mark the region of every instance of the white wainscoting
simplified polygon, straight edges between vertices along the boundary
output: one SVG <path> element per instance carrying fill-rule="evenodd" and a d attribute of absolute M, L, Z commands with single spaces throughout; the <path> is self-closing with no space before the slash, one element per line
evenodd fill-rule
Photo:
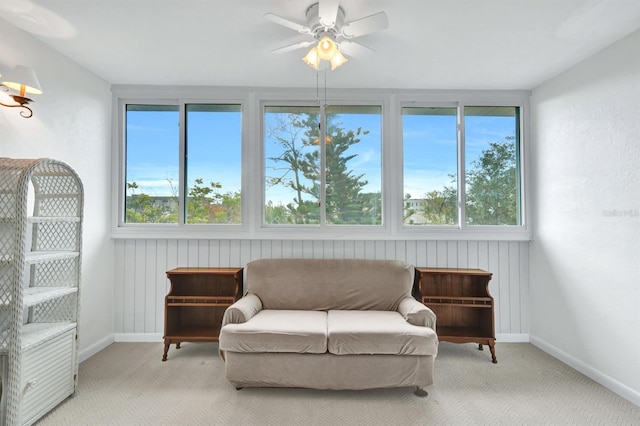
<path fill-rule="evenodd" d="M 140 341 L 146 340 L 145 335 L 162 335 L 164 326 L 164 301 L 169 285 L 165 272 L 177 266 L 245 266 L 249 261 L 262 258 L 285 258 L 292 257 L 315 258 L 357 258 L 403 260 L 418 266 L 443 267 L 481 268 L 493 273 L 490 291 L 496 302 L 495 323 L 497 337 L 511 336 L 510 340 L 527 340 L 529 331 L 529 242 L 503 241 L 423 241 L 387 240 L 383 241 L 301 240 L 224 240 L 122 239 L 115 242 L 116 253 L 115 290 L 115 336 L 124 336 L 128 341 L 135 340 L 134 335 L 140 334 Z"/>

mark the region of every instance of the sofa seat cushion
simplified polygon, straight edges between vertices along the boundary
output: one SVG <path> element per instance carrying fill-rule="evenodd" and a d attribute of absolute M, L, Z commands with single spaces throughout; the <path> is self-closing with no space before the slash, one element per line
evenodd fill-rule
<path fill-rule="evenodd" d="M 406 321 L 400 313 L 393 311 L 366 311 L 344 310 L 330 310 L 328 314 L 328 351 L 336 355 L 359 354 L 435 355 L 437 354 L 438 340 L 435 331 L 428 327 L 412 325 Z"/>
<path fill-rule="evenodd" d="M 323 311 L 279 310 L 262 310 L 246 322 L 238 324 L 227 324 L 221 330 L 219 338 L 219 346 L 221 351 L 246 352 L 277 352 L 300 353 L 325 353 L 327 349 L 327 313 Z"/>

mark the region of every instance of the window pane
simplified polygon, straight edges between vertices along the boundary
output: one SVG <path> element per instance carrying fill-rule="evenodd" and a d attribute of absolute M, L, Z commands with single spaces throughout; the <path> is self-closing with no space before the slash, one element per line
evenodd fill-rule
<path fill-rule="evenodd" d="M 241 210 L 241 105 L 186 104 L 186 157 L 185 162 L 186 186 L 186 223 L 241 224 Z"/>
<path fill-rule="evenodd" d="M 125 150 L 125 223 L 178 223 L 178 186 L 179 110 L 177 105 L 126 105 Z"/>
<path fill-rule="evenodd" d="M 466 225 L 521 225 L 519 185 L 519 107 L 465 107 L 464 117 L 465 121 L 465 157 Z"/>
<path fill-rule="evenodd" d="M 411 107 L 402 109 L 404 198 L 404 225 L 458 225 L 457 190 L 457 109 L 452 107 Z"/>
<path fill-rule="evenodd" d="M 378 225 L 382 224 L 381 185 L 382 166 L 381 149 L 381 106 L 328 106 L 326 110 L 326 220 L 327 224 L 368 225 Z"/>
<path fill-rule="evenodd" d="M 269 224 L 320 224 L 320 149 L 318 128 L 320 115 L 319 107 L 272 107 L 265 107 L 264 118 L 265 176 L 264 187 L 265 200 L 264 223 Z"/>

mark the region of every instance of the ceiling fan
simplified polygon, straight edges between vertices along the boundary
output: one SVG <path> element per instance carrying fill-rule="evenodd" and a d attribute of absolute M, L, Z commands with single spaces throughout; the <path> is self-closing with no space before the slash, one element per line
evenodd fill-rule
<path fill-rule="evenodd" d="M 308 7 L 306 11 L 306 25 L 297 23 L 272 13 L 265 14 L 263 18 L 311 37 L 309 40 L 286 46 L 273 50 L 273 53 L 285 53 L 314 45 L 314 46 L 303 59 L 307 64 L 316 69 L 324 68 L 330 64 L 332 70 L 348 61 L 342 54 L 353 57 L 360 57 L 374 53 L 373 49 L 352 41 L 354 38 L 386 29 L 388 25 L 388 19 L 385 12 L 380 12 L 346 23 L 344 10 L 339 6 L 339 0 L 321 0 Z"/>

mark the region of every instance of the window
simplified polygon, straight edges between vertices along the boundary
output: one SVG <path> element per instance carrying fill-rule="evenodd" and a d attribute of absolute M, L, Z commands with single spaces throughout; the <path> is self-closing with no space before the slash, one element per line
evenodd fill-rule
<path fill-rule="evenodd" d="M 464 108 L 465 150 L 465 223 L 470 226 L 487 225 L 521 225 L 520 202 L 520 172 L 519 107 L 502 107 L 468 106 Z"/>
<path fill-rule="evenodd" d="M 242 221 L 241 206 L 241 116 L 240 105 L 186 104 L 186 126 L 185 191 L 187 195 L 186 216 L 188 223 L 240 224 Z"/>
<path fill-rule="evenodd" d="M 156 105 L 128 104 L 126 108 L 125 143 L 125 206 L 124 223 L 141 224 L 157 223 L 216 224 L 241 224 L 241 105 L 203 104 L 185 104 L 184 126 L 180 126 L 180 105 Z M 184 158 L 180 158 L 180 128 L 184 128 Z"/>
<path fill-rule="evenodd" d="M 179 107 L 175 105 L 126 105 L 125 160 L 125 223 L 178 223 L 179 132 Z"/>
<path fill-rule="evenodd" d="M 113 213 L 115 238 L 214 238 L 234 240 L 388 240 L 393 239 L 439 241 L 453 240 L 494 241 L 528 240 L 531 234 L 526 213 L 526 115 L 529 92 L 343 89 L 327 92 L 323 101 L 310 89 L 214 87 L 208 88 L 173 87 L 169 88 L 117 86 L 112 89 L 119 109 L 117 179 L 112 188 L 117 208 Z"/>
<path fill-rule="evenodd" d="M 457 107 L 411 107 L 402 109 L 403 136 L 404 200 L 404 212 L 403 217 L 405 225 L 458 225 L 457 171 L 458 165 Z"/>
<path fill-rule="evenodd" d="M 263 220 L 266 225 L 380 225 L 382 221 L 382 147 L 381 125 L 382 115 L 380 106 L 329 106 L 322 108 L 315 106 L 266 106 L 264 112 L 264 141 L 265 165 L 264 194 L 265 202 Z"/>
<path fill-rule="evenodd" d="M 497 225 L 504 226 L 521 225 L 520 168 L 520 107 L 492 106 L 467 106 L 459 109 L 452 107 L 402 107 L 404 210 L 404 225 L 458 225 L 462 222 L 467 226 Z M 459 177 L 465 175 L 463 193 L 459 194 Z M 458 147 L 463 144 L 464 163 L 462 168 Z M 465 130 L 459 142 L 458 121 Z M 464 221 L 459 220 L 460 214 L 464 216 Z M 459 110 L 464 111 L 459 118 Z"/>

